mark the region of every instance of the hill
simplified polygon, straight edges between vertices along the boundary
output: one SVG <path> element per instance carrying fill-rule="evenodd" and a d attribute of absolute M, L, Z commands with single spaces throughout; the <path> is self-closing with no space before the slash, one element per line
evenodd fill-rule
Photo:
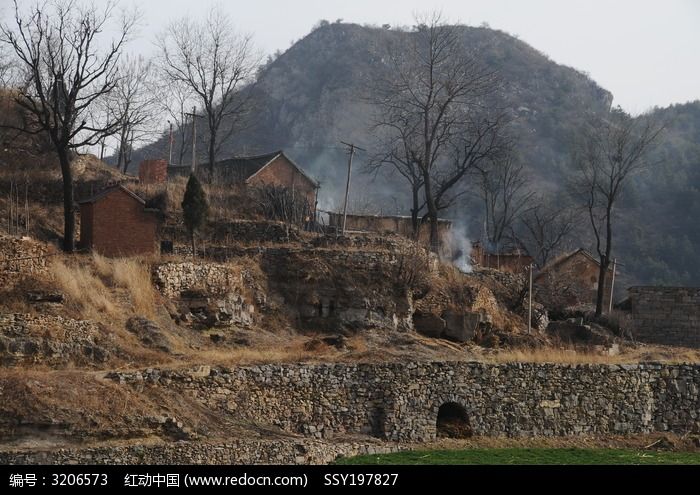
<path fill-rule="evenodd" d="M 351 141 L 369 147 L 372 143 L 372 107 L 366 100 L 370 75 L 389 70 L 383 56 L 386 44 L 414 35 L 408 32 L 337 23 L 319 27 L 262 69 L 255 89 L 258 103 L 253 124 L 226 145 L 221 155 L 253 153 L 282 148 L 323 182 L 323 195 L 326 200 L 335 196 L 334 191 L 343 188 L 347 159 L 338 140 Z M 607 112 L 613 97 L 583 73 L 555 63 L 525 43 L 503 32 L 464 26 L 461 32 L 465 49 L 473 50 L 480 61 L 499 73 L 504 86 L 505 106 L 515 118 L 516 134 L 520 136 L 525 160 L 534 164 L 542 177 L 557 174 L 575 117 L 587 111 Z M 141 150 L 133 166 L 142 158 L 163 156 L 167 140 L 162 140 Z M 379 198 L 397 196 L 389 181 L 381 181 L 372 187 Z M 201 158 L 204 159 L 204 147 L 200 146 Z M 368 183 L 367 177 L 357 179 Z"/>
<path fill-rule="evenodd" d="M 261 69 L 255 90 L 258 103 L 252 125 L 225 145 L 221 156 L 285 149 L 293 158 L 321 181 L 320 207 L 326 209 L 336 208 L 344 186 L 347 158 L 339 141 L 353 142 L 370 149 L 372 145 L 372 109 L 365 99 L 370 76 L 388 70 L 383 55 L 385 45 L 413 36 L 411 32 L 336 23 L 319 27 Z M 616 254 L 623 264 L 623 285 L 656 283 L 700 285 L 700 267 L 697 229 L 692 222 L 698 201 L 692 180 L 697 180 L 699 112 L 698 102 L 655 110 L 670 123 L 653 161 L 661 163 L 635 182 L 618 213 L 622 229 L 617 237 Z M 538 188 L 563 192 L 568 174 L 569 144 L 583 116 L 591 113 L 601 115 L 609 111 L 613 97 L 582 72 L 553 62 L 545 55 L 509 34 L 487 28 L 465 26 L 460 29 L 464 45 L 484 64 L 499 73 L 503 85 L 505 106 L 514 118 L 513 132 L 518 139 L 518 150 Z M 390 177 L 376 177 L 355 173 L 350 206 L 356 210 L 406 213 L 403 184 Z M 480 238 L 482 218 L 479 204 L 473 197 L 446 214 L 463 225 L 471 238 Z M 166 140 L 162 139 L 136 153 L 134 167 L 142 158 L 166 156 Z M 581 235 L 572 245 L 590 247 L 587 236 Z M 367 156 L 360 154 L 356 159 L 360 168 Z"/>

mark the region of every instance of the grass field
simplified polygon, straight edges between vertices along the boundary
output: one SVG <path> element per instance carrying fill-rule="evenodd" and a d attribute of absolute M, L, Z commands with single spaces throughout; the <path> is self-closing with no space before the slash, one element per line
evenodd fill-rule
<path fill-rule="evenodd" d="M 506 448 L 500 449 L 439 450 L 431 451 L 410 451 L 391 454 L 361 456 L 337 460 L 337 464 L 386 465 L 468 465 L 615 465 L 700 464 L 700 452 L 643 451 L 628 449 L 529 448 Z"/>

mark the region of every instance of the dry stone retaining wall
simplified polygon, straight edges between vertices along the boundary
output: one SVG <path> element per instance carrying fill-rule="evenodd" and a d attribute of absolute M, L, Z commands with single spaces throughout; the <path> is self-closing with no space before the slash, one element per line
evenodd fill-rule
<path fill-rule="evenodd" d="M 631 308 L 630 315 L 631 323 L 630 328 L 633 336 L 638 340 L 652 343 L 700 348 L 700 288 L 676 287 L 631 287 L 629 291 Z"/>
<path fill-rule="evenodd" d="M 62 465 L 71 464 L 105 464 L 109 465 L 134 464 L 210 464 L 227 465 L 270 464 L 327 464 L 340 457 L 394 452 L 400 449 L 395 445 L 357 442 L 349 443 L 332 443 L 307 439 L 279 440 L 232 440 L 218 444 L 213 443 L 179 442 L 175 444 L 136 445 L 112 447 L 78 448 L 71 449 L 67 448 L 44 452 L 14 451 L 0 452 L 0 465 L 49 464 Z"/>
<path fill-rule="evenodd" d="M 681 433 L 700 430 L 700 366 L 651 364 L 627 365 L 484 364 L 480 363 L 448 362 L 440 363 L 336 364 L 308 365 L 266 365 L 229 369 L 202 368 L 196 372 L 154 371 L 147 375 L 139 373 L 112 373 L 111 378 L 134 387 L 162 387 L 192 396 L 218 414 L 274 425 L 288 431 L 320 439 L 349 434 L 364 434 L 399 442 L 429 441 L 435 439 L 437 414 L 441 405 L 453 402 L 464 408 L 474 434 L 490 436 L 558 436 L 582 434 L 626 434 L 665 431 Z"/>
<path fill-rule="evenodd" d="M 54 252 L 48 245 L 42 244 L 28 238 L 20 238 L 12 236 L 0 235 L 0 284 L 5 286 L 16 281 L 18 277 L 28 274 L 45 273 L 48 269 L 48 265 L 50 258 L 46 256 Z"/>
<path fill-rule="evenodd" d="M 243 287 L 243 280 L 241 271 L 228 264 L 182 262 L 180 263 L 165 263 L 154 267 L 154 277 L 156 285 L 166 297 L 178 297 L 183 292 L 198 289 L 210 294 L 221 295 Z"/>
<path fill-rule="evenodd" d="M 213 413 L 243 425 L 247 420 L 259 427 L 270 425 L 292 434 L 274 439 L 234 439 L 221 443 L 187 441 L 174 443 L 61 449 L 42 451 L 0 451 L 1 464 L 43 463 L 126 464 L 192 464 L 273 463 L 294 464 L 327 463 L 340 456 L 397 451 L 407 443 L 434 440 L 438 410 L 443 404 L 454 403 L 464 410 L 474 434 L 493 436 L 546 436 L 588 434 L 671 432 L 700 432 L 700 365 L 618 365 L 492 364 L 457 362 L 439 363 L 331 364 L 309 365 L 264 365 L 228 369 L 203 366 L 192 370 L 155 370 L 111 373 L 106 377 L 157 400 L 158 394 L 188 394 Z M 357 434 L 379 436 L 375 441 Z"/>

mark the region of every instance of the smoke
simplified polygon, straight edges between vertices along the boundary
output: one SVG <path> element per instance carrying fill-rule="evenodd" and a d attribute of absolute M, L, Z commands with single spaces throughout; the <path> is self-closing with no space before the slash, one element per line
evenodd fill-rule
<path fill-rule="evenodd" d="M 472 244 L 468 237 L 466 228 L 463 224 L 459 224 L 451 229 L 451 250 L 453 254 L 452 263 L 455 266 L 461 271 L 465 273 L 469 273 L 472 271 L 471 260 L 471 256 Z"/>

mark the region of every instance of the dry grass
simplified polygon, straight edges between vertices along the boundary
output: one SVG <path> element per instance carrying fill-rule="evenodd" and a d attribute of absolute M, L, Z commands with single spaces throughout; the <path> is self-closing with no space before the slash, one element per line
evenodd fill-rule
<path fill-rule="evenodd" d="M 517 349 L 501 351 L 485 358 L 486 361 L 497 363 L 522 362 L 535 363 L 553 363 L 576 364 L 603 364 L 626 363 L 636 362 L 629 356 L 623 355 L 611 356 L 598 353 L 588 352 L 566 348 L 539 348 L 537 349 Z"/>
<path fill-rule="evenodd" d="M 131 312 L 142 316 L 153 317 L 156 307 L 156 291 L 152 285 L 149 266 L 146 261 L 137 258 L 119 259 L 108 259 L 97 254 L 92 254 L 90 263 L 68 265 L 59 259 L 52 264 L 52 272 L 60 289 L 66 294 L 70 302 L 80 313 L 82 318 L 103 320 L 105 316 L 110 318 L 118 313 L 121 305 L 114 289 L 122 289 L 126 291 L 130 304 L 126 311 L 120 311 L 127 314 Z"/>
<path fill-rule="evenodd" d="M 316 340 L 313 336 L 307 337 L 298 337 L 288 336 L 288 338 L 271 340 L 263 345 L 242 348 L 203 350 L 191 356 L 189 361 L 193 364 L 199 364 L 204 363 L 224 366 L 281 363 L 295 363 L 304 362 L 309 363 L 332 362 L 339 362 L 350 353 L 355 353 L 366 350 L 366 346 L 360 337 L 354 337 L 347 339 L 348 350 L 340 350 L 324 344 L 308 346 L 311 342 Z"/>
<path fill-rule="evenodd" d="M 135 311 L 140 315 L 151 317 L 155 314 L 156 297 L 155 290 L 152 284 L 151 279 L 149 266 L 144 262 L 138 259 L 117 259 L 112 262 L 112 276 L 115 284 L 128 290 Z"/>
<path fill-rule="evenodd" d="M 662 362 L 670 364 L 687 363 L 695 363 L 700 362 L 700 352 L 694 349 L 676 348 L 669 348 L 662 346 L 645 346 L 623 349 L 620 354 L 612 356 L 596 352 L 570 348 L 549 348 L 504 350 L 483 357 L 483 361 L 497 363 L 520 362 L 539 363 L 588 364 L 625 364 L 651 362 Z"/>
<path fill-rule="evenodd" d="M 52 271 L 60 288 L 66 295 L 70 303 L 76 307 L 84 318 L 99 319 L 105 315 L 114 315 L 117 311 L 117 307 L 113 301 L 111 292 L 99 277 L 95 276 L 89 266 L 69 266 L 59 259 L 52 264 Z"/>

